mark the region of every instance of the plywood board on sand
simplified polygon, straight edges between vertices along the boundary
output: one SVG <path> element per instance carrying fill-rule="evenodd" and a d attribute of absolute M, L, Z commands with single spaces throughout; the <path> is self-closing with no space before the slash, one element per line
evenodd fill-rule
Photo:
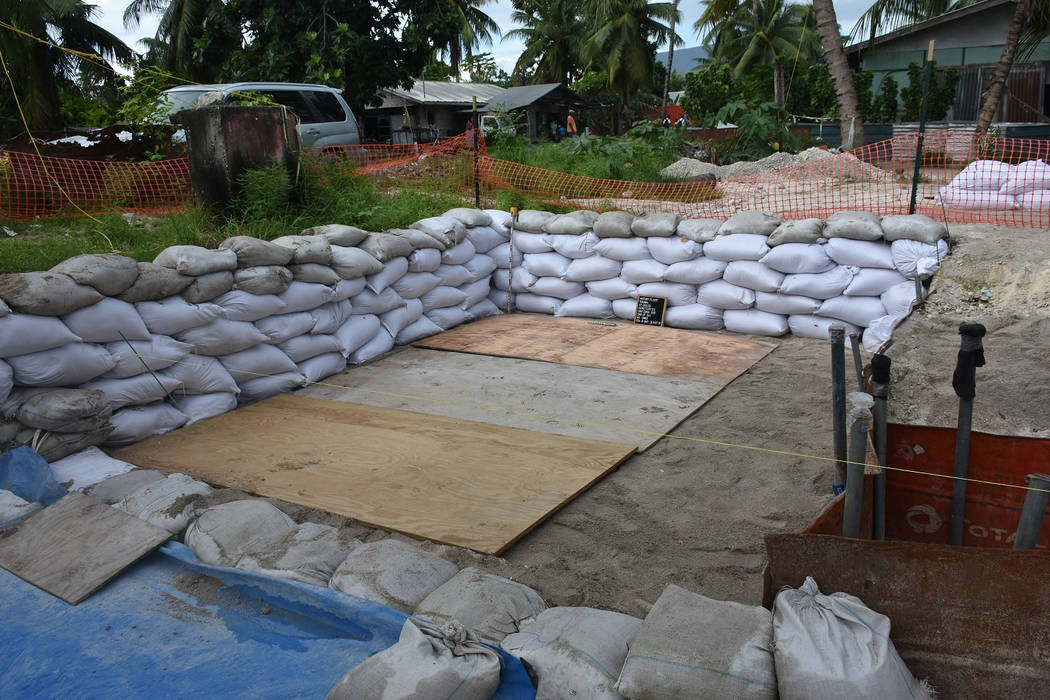
<path fill-rule="evenodd" d="M 333 375 L 297 394 L 301 395 L 426 413 L 562 435 L 633 445 L 644 451 L 701 406 L 725 385 L 715 381 L 696 382 L 680 379 L 518 359 L 413 348 L 405 348 L 380 360 Z"/>
<path fill-rule="evenodd" d="M 536 314 L 502 314 L 461 326 L 416 342 L 416 347 L 537 360 L 705 382 L 716 382 L 720 386 L 727 384 L 775 348 L 775 344 L 699 331 L 683 330 L 622 322 L 597 322 L 574 318 L 561 318 Z"/>
<path fill-rule="evenodd" d="M 120 459 L 170 472 L 180 471 L 209 482 L 318 508 L 357 519 L 366 524 L 481 552 L 498 554 L 629 457 L 635 447 L 554 435 L 430 415 L 292 395 L 282 395 L 116 451 Z"/>

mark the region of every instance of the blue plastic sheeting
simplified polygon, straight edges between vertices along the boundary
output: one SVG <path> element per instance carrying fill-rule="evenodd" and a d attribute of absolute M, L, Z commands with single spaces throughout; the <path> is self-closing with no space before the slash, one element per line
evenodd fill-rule
<path fill-rule="evenodd" d="M 0 455 L 0 489 L 8 490 L 27 502 L 39 502 L 45 505 L 49 505 L 66 495 L 66 489 L 56 481 L 47 461 L 28 446 L 21 446 Z"/>
<path fill-rule="evenodd" d="M 0 569 L 0 698 L 183 698 L 192 697 L 323 698 L 348 670 L 396 642 L 407 615 L 399 611 L 333 590 L 227 568 L 199 564 L 187 546 L 170 542 L 77 606 L 71 606 Z M 506 665 L 496 697 L 502 700 L 532 700 L 536 695 L 520 660 L 500 651 Z"/>

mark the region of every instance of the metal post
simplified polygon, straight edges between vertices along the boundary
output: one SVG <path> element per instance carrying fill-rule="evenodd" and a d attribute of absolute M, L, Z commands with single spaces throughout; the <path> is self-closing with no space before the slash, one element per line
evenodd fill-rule
<path fill-rule="evenodd" d="M 831 346 L 833 431 L 833 447 L 836 461 L 833 488 L 835 496 L 843 492 L 846 482 L 846 465 L 847 447 L 846 438 L 845 367 L 844 346 L 845 328 L 843 324 L 836 323 L 829 327 Z"/>
<path fill-rule="evenodd" d="M 920 170 L 926 121 L 928 97 L 931 81 L 932 65 L 935 41 L 930 39 L 922 82 L 922 95 L 920 105 L 920 121 L 917 139 L 915 160 L 909 210 L 909 214 L 915 214 L 918 184 L 920 176 Z"/>
<path fill-rule="evenodd" d="M 875 354 L 871 360 L 873 387 L 874 409 L 874 444 L 877 458 L 880 465 L 885 466 L 887 457 L 887 402 L 890 376 L 891 358 L 882 354 Z M 873 538 L 877 540 L 885 540 L 885 507 L 886 475 L 884 471 L 874 477 L 873 512 Z"/>
<path fill-rule="evenodd" d="M 864 485 L 864 475 L 868 434 L 872 425 L 872 421 L 870 409 L 855 405 L 849 415 L 851 426 L 850 430 L 849 461 L 847 468 L 846 492 L 843 521 L 843 537 L 860 538 L 860 532 Z"/>
<path fill-rule="evenodd" d="M 976 367 L 984 365 L 982 338 L 986 331 L 982 324 L 962 324 L 959 329 L 961 343 L 957 363 L 953 377 L 953 387 L 959 398 L 959 407 L 954 466 L 954 475 L 949 544 L 961 545 L 964 530 L 968 468 L 973 401 L 975 393 Z"/>
<path fill-rule="evenodd" d="M 859 333 L 851 333 L 849 336 L 851 344 L 851 348 L 858 382 L 858 391 L 865 391 L 863 375 L 863 363 L 860 350 L 861 337 Z"/>
<path fill-rule="evenodd" d="M 478 154 L 479 147 L 478 136 L 480 129 L 480 123 L 478 122 L 477 101 L 476 95 L 472 98 L 473 110 L 473 123 L 474 127 L 473 138 L 473 171 L 474 181 L 475 207 L 481 209 L 480 196 L 479 169 Z"/>
<path fill-rule="evenodd" d="M 1020 519 L 1019 525 L 1014 544 L 1014 550 L 1027 549 L 1034 549 L 1037 545 L 1042 528 L 1044 516 L 1050 499 L 1050 475 L 1039 473 L 1027 475 L 1026 479 L 1030 488 L 1039 490 L 1031 490 L 1027 492 Z"/>

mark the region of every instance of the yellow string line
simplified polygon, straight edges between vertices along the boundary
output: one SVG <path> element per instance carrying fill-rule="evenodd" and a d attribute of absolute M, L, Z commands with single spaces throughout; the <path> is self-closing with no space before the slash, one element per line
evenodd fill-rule
<path fill-rule="evenodd" d="M 709 439 L 626 426 L 571 419 L 529 411 L 520 411 L 507 408 L 456 402 L 414 395 L 368 389 L 322 381 L 310 382 L 308 386 L 318 386 L 357 391 L 378 395 L 462 408 L 479 409 L 488 412 L 536 418 L 566 424 L 573 424 L 589 427 L 632 432 L 650 436 L 749 450 L 762 453 L 859 466 L 870 466 L 865 462 L 859 462 L 797 452 Z M 1023 485 L 937 473 L 895 466 L 879 465 L 883 469 L 919 475 L 1022 490 L 1050 493 L 1050 489 L 1045 489 Z M 280 375 L 225 368 L 231 374 L 249 375 L 258 378 L 272 378 Z M 207 367 L 207 365 L 186 360 L 179 360 L 169 365 L 182 364 L 193 367 Z M 138 359 L 152 359 L 171 362 L 169 357 L 151 356 L 134 353 Z"/>

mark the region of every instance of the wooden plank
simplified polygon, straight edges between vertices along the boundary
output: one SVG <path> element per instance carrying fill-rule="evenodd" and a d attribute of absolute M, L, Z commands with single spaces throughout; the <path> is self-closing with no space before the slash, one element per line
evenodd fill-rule
<path fill-rule="evenodd" d="M 73 605 L 85 599 L 124 569 L 137 561 L 171 537 L 170 533 L 89 496 L 74 492 L 30 517 L 17 529 L 0 537 L 0 566 L 26 581 Z"/>
<path fill-rule="evenodd" d="M 629 457 L 634 447 L 572 438 L 443 417 L 294 395 L 282 395 L 117 451 L 118 458 L 170 472 L 180 471 L 216 484 L 323 509 L 357 519 L 367 524 L 486 553 L 498 554 Z"/>
<path fill-rule="evenodd" d="M 724 387 L 721 383 L 624 373 L 605 369 L 407 347 L 378 361 L 344 371 L 297 393 L 306 396 L 421 412 L 555 434 L 633 445 L 644 451 Z"/>
<path fill-rule="evenodd" d="M 727 384 L 775 348 L 775 344 L 714 333 L 649 326 L 623 322 L 607 325 L 576 318 L 560 318 L 537 314 L 502 314 L 456 328 L 416 342 L 417 347 L 537 360 L 698 381 L 712 381 Z"/>

